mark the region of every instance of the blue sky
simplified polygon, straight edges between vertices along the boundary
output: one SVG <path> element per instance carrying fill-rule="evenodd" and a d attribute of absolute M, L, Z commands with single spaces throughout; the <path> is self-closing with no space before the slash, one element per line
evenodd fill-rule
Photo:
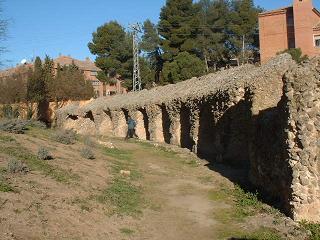
<path fill-rule="evenodd" d="M 88 57 L 95 59 L 90 53 L 87 47 L 87 43 L 91 40 L 91 34 L 100 25 L 111 20 L 117 20 L 125 26 L 135 22 L 142 22 L 148 18 L 154 22 L 158 22 L 159 13 L 161 8 L 164 4 L 166 0 L 77 0 L 8 0 L 4 0 L 2 6 L 5 18 L 9 19 L 8 39 L 4 44 L 8 50 L 2 57 L 6 67 L 14 66 L 23 59 L 30 59 L 34 56 L 39 56 L 43 57 L 46 54 L 53 58 L 57 57 L 59 53 L 81 59 Z M 255 4 L 260 6 L 268 10 L 285 6 L 290 5 L 293 0 L 255 0 Z M 320 0 L 314 0 L 315 7 L 320 8 Z"/>

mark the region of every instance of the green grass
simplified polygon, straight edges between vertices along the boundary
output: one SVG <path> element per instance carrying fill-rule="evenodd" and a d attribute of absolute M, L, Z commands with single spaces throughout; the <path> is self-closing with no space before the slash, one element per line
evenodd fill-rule
<path fill-rule="evenodd" d="M 143 203 L 142 194 L 142 190 L 125 179 L 121 178 L 115 178 L 111 185 L 100 194 L 97 198 L 98 201 L 105 204 L 109 204 L 113 209 L 111 209 L 111 214 L 136 216 L 141 213 L 142 201 Z"/>
<path fill-rule="evenodd" d="M 311 235 L 310 239 L 308 240 L 319 240 L 320 238 L 320 223 L 312 223 L 304 221 L 303 220 L 300 224 L 304 229 L 310 231 Z"/>
<path fill-rule="evenodd" d="M 263 210 L 263 205 L 258 199 L 258 194 L 244 191 L 243 189 L 236 185 L 234 189 L 227 188 L 223 186 L 220 187 L 220 189 L 214 191 L 210 191 L 208 196 L 210 200 L 215 201 L 223 201 L 229 203 L 231 207 L 229 208 L 222 209 L 218 212 L 213 215 L 217 218 L 223 222 L 227 223 L 229 221 L 238 221 L 236 222 L 242 221 L 247 217 L 252 216 Z"/>
<path fill-rule="evenodd" d="M 72 181 L 77 181 L 81 178 L 79 176 L 70 172 L 51 165 L 49 164 L 45 161 L 39 160 L 38 157 L 29 152 L 24 148 L 21 146 L 17 147 L 0 145 L 0 152 L 12 157 L 13 157 L 26 163 L 28 167 L 32 170 L 39 171 L 46 175 L 51 177 L 59 182 L 68 183 Z"/>
<path fill-rule="evenodd" d="M 119 228 L 120 232 L 126 235 L 130 235 L 129 236 L 135 233 L 134 232 L 134 231 L 128 228 L 120 228 L 120 230 Z"/>
<path fill-rule="evenodd" d="M 0 143 L 2 143 L 15 142 L 15 139 L 14 138 L 10 136 L 4 135 L 1 134 L 0 137 Z"/>
<path fill-rule="evenodd" d="M 240 239 L 253 240 L 283 240 L 283 239 L 279 234 L 278 232 L 277 232 L 273 229 L 266 228 L 262 228 L 258 230 L 251 233 L 244 234 L 240 236 Z"/>
<path fill-rule="evenodd" d="M 3 180 L 0 179 L 0 192 L 14 192 L 14 189 L 7 183 Z"/>
<path fill-rule="evenodd" d="M 132 158 L 132 152 L 127 150 L 124 150 L 116 148 L 110 149 L 112 148 L 103 148 L 103 150 L 104 154 L 110 157 L 121 160 L 131 160 Z"/>

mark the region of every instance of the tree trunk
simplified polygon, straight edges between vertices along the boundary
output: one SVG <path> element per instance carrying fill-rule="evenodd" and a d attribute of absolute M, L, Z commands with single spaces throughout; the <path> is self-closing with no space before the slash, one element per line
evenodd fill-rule
<path fill-rule="evenodd" d="M 207 56 L 204 50 L 204 58 L 206 70 L 207 74 L 209 72 L 208 61 Z"/>

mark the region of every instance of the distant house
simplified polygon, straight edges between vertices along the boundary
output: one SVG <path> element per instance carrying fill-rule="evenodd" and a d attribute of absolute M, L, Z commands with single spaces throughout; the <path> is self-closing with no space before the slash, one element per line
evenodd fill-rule
<path fill-rule="evenodd" d="M 75 59 L 69 56 L 59 56 L 58 58 L 54 59 L 55 67 L 56 69 L 58 64 L 61 66 L 70 65 L 73 63 L 82 71 L 85 77 L 85 79 L 91 81 L 96 97 L 100 97 L 113 95 L 118 94 L 122 94 L 127 92 L 126 88 L 122 87 L 122 81 L 117 78 L 114 79 L 113 83 L 104 83 L 97 79 L 98 72 L 101 71 L 89 58 L 87 58 L 83 61 Z"/>
<path fill-rule="evenodd" d="M 260 46 L 261 62 L 264 63 L 281 51 L 292 48 L 300 48 L 303 53 L 311 57 L 318 55 L 320 55 L 320 12 L 315 8 L 313 6 L 312 0 L 294 0 L 292 6 L 282 8 L 266 12 L 259 14 L 259 24 Z"/>

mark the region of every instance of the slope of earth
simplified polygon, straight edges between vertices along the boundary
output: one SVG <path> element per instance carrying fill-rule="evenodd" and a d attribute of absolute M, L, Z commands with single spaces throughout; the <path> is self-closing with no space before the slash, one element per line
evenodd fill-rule
<path fill-rule="evenodd" d="M 172 147 L 133 140 L 125 141 L 121 139 L 96 137 L 78 137 L 74 143 L 67 145 L 57 142 L 56 131 L 32 128 L 24 134 L 19 135 L 0 132 L 0 239 L 35 239 L 91 239 L 95 240 L 104 239 L 137 239 L 171 240 L 182 239 L 186 240 L 243 239 L 306 239 L 304 231 L 296 224 L 269 206 L 260 202 L 255 194 L 247 193 L 217 172 L 210 170 L 205 166 L 206 162 L 183 150 L 178 150 Z M 39 147 L 46 148 L 53 156 L 52 160 L 39 160 L 37 156 Z M 12 165 L 16 166 L 20 161 L 24 164 L 21 173 L 12 173 Z M 238 174 L 236 170 L 224 169 L 235 176 Z M 95 159 L 86 159 L 91 150 Z"/>

